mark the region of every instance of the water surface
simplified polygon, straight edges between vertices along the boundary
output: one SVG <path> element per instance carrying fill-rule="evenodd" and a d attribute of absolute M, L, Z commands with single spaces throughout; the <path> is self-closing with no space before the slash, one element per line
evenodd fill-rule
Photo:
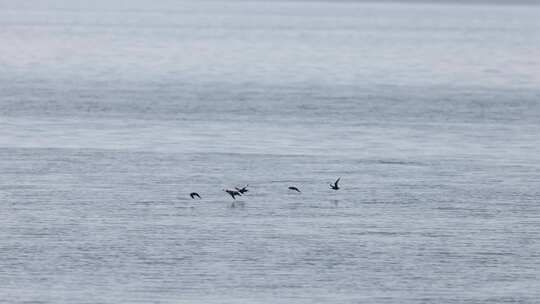
<path fill-rule="evenodd" d="M 540 73 L 540 10 L 538 6 L 391 4 L 315 2 L 184 2 L 163 1 L 157 4 L 96 1 L 89 4 L 49 0 L 37 3 L 0 1 L 0 278 L 0 298 L 6 303 L 534 303 L 540 300 Z M 250 184 L 249 193 L 234 204 L 221 189 Z M 343 188 L 335 193 L 327 185 L 341 175 Z M 302 194 L 287 192 L 291 184 L 301 188 Z M 201 194 L 202 201 L 189 199 L 192 190 Z"/>

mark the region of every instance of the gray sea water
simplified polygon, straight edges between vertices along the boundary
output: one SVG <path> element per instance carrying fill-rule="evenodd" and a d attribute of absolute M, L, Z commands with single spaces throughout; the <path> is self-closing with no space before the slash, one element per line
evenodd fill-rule
<path fill-rule="evenodd" d="M 522 5 L 333 2 L 329 1 L 93 1 L 0 1 L 0 303 L 540 303 L 540 6 Z M 249 192 L 234 203 L 221 189 L 249 184 Z M 336 177 L 342 177 L 340 191 L 328 189 Z M 192 190 L 201 194 L 202 200 L 190 200 Z M 303 191 L 299 194 L 286 190 L 294 184 Z"/>

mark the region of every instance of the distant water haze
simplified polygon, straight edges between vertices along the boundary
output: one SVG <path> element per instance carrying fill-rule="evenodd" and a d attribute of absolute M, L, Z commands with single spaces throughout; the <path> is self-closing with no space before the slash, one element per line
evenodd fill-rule
<path fill-rule="evenodd" d="M 348 85 L 367 87 L 380 85 L 536 88 L 540 83 L 540 77 L 536 72 L 540 60 L 536 54 L 539 47 L 537 6 L 482 6 L 343 3 L 321 2 L 306 3 L 285 1 L 277 2 L 244 1 L 160 2 L 154 6 L 144 7 L 142 2 L 128 3 L 113 1 L 110 5 L 88 4 L 79 6 L 62 2 L 52 2 L 65 9 L 44 7 L 2 10 L 2 58 L 3 76 L 13 81 L 22 78 L 47 82 L 121 81 L 160 85 L 190 83 L 212 86 L 218 83 L 274 85 L 304 84 L 307 88 L 316 85 Z"/>
<path fill-rule="evenodd" d="M 378 3 L 359 1 L 156 1 L 0 1 L 0 283 L 0 302 L 15 303 L 424 303 L 535 303 L 539 301 L 540 204 L 540 6 L 505 2 L 466 5 L 453 3 Z M 250 191 L 235 201 L 222 190 L 248 185 Z M 340 176 L 339 191 L 328 188 Z M 191 192 L 199 193 L 201 200 L 191 200 Z M 290 192 L 289 186 L 297 186 L 303 193 Z"/>

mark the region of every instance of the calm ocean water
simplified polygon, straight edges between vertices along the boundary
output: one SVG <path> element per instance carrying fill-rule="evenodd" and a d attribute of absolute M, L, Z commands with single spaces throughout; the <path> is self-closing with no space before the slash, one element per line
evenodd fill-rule
<path fill-rule="evenodd" d="M 87 4 L 72 1 L 48 0 L 40 1 L 0 1 L 0 303 L 540 303 L 540 6 L 512 5 L 393 4 L 317 1 L 282 2 L 216 1 L 97 1 Z M 235 203 L 221 189 L 250 184 L 250 191 Z M 327 184 L 342 176 L 342 190 L 332 192 Z M 290 193 L 287 186 L 299 186 L 303 194 Z M 200 192 L 202 200 L 190 200 L 189 192 Z"/>

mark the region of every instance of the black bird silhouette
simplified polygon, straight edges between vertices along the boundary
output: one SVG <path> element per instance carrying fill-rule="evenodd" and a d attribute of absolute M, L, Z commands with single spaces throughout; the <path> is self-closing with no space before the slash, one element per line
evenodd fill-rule
<path fill-rule="evenodd" d="M 198 193 L 194 192 L 192 192 L 191 194 L 190 192 L 190 197 L 193 199 L 195 199 L 195 197 L 199 197 L 197 198 L 201 199 L 200 195 Z"/>
<path fill-rule="evenodd" d="M 296 187 L 292 186 L 291 186 L 289 187 L 288 188 L 288 189 L 296 191 L 300 193 L 302 192 Z"/>
<path fill-rule="evenodd" d="M 236 199 L 235 196 L 241 196 L 241 193 L 237 191 L 225 189 L 222 190 L 226 192 L 234 199 Z"/>
<path fill-rule="evenodd" d="M 250 185 L 247 185 L 242 188 L 235 187 L 235 188 L 239 193 L 244 194 L 245 192 L 249 192 L 248 191 L 247 187 Z"/>
<path fill-rule="evenodd" d="M 340 176 L 335 182 L 334 184 L 330 184 L 330 188 L 334 190 L 338 190 L 340 189 L 338 185 L 339 182 L 341 178 Z"/>

